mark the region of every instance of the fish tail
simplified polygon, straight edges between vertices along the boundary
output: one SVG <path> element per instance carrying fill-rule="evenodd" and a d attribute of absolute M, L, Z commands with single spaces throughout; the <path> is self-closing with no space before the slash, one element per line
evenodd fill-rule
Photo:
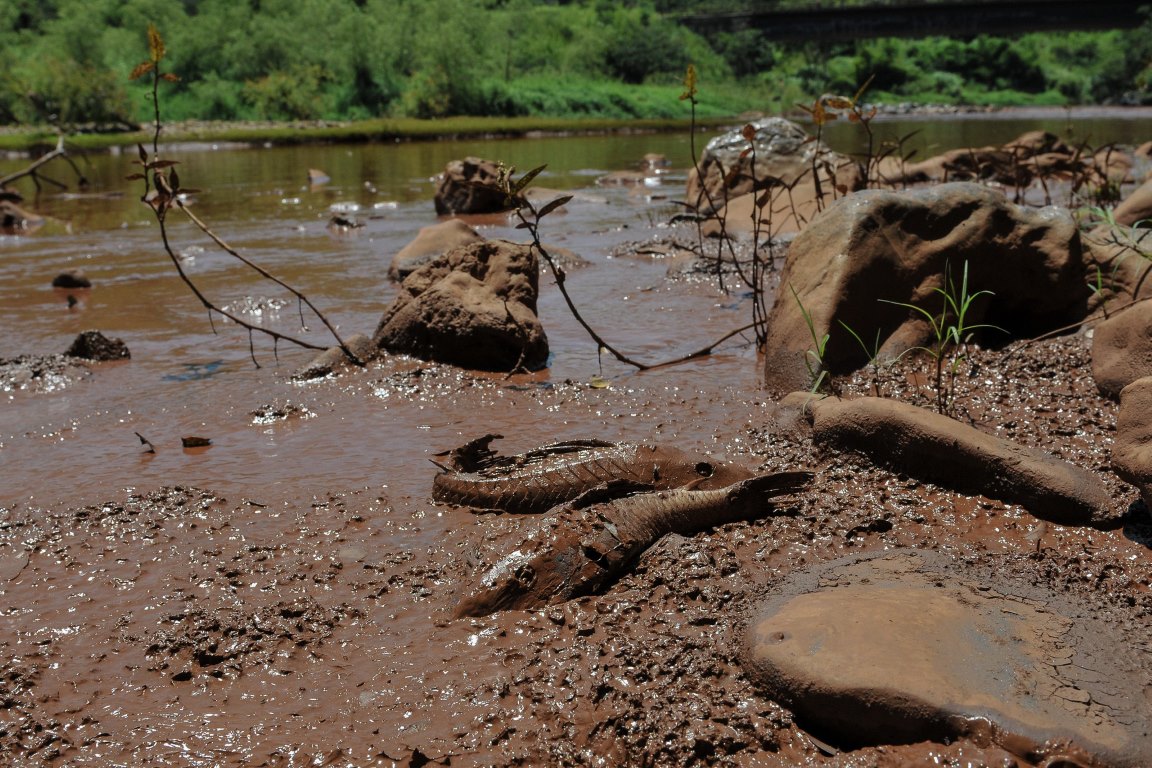
<path fill-rule="evenodd" d="M 772 473 L 759 476 L 742 481 L 734 485 L 729 495 L 732 500 L 748 500 L 765 497 L 773 497 L 786 495 L 804 490 L 815 476 L 811 470 L 793 470 Z"/>

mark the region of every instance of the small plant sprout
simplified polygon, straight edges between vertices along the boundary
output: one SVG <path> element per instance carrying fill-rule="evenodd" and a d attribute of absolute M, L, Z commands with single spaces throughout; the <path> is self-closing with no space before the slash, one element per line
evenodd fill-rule
<path fill-rule="evenodd" d="M 871 346 L 867 345 L 855 330 L 840 319 L 839 324 L 854 338 L 868 359 L 867 364 L 871 371 L 873 392 L 875 396 L 881 397 L 880 380 L 880 360 L 881 330 L 878 328 Z"/>
<path fill-rule="evenodd" d="M 860 99 L 872 82 L 873 77 L 869 77 L 852 97 L 824 94 L 814 100 L 810 106 L 802 104 L 796 105 L 809 114 L 816 128 L 816 135 L 812 138 L 817 148 L 822 146 L 824 125 L 838 119 L 842 112 L 850 122 L 859 124 L 865 132 L 867 143 L 864 159 L 864 175 L 865 183 L 872 179 L 880 159 L 875 150 L 875 138 L 870 124 L 877 114 L 875 105 L 865 109 Z M 821 164 L 821 152 L 812 152 L 811 167 L 817 210 L 823 211 L 825 196 L 820 176 L 821 165 L 832 188 L 833 199 L 837 192 L 844 193 L 849 191 L 836 185 L 836 168 L 825 159 Z"/>
<path fill-rule="evenodd" d="M 830 336 L 827 332 L 821 336 L 817 334 L 811 314 L 804 305 L 794 287 L 789 285 L 792 294 L 799 307 L 810 334 L 814 347 L 805 351 L 804 358 L 810 381 L 810 391 L 814 393 L 819 391 L 825 386 L 830 384 L 829 376 L 826 366 L 826 351 Z"/>
<path fill-rule="evenodd" d="M 931 332 L 932 342 L 929 347 L 914 347 L 928 354 L 934 362 L 934 374 L 933 385 L 938 413 L 945 414 L 949 412 L 954 395 L 956 374 L 962 361 L 966 358 L 966 348 L 974 332 L 983 329 L 991 329 L 1005 332 L 1002 328 L 989 324 L 969 324 L 968 315 L 973 303 L 981 297 L 993 295 L 991 291 L 983 290 L 970 294 L 968 283 L 968 263 L 965 261 L 961 283 L 958 289 L 951 277 L 949 269 L 945 267 L 945 288 L 937 287 L 932 290 L 943 297 L 943 306 L 938 314 L 934 314 L 923 308 L 909 303 L 884 300 L 880 301 L 906 308 L 922 316 L 927 322 Z M 945 368 L 948 372 L 948 382 L 945 386 L 944 375 Z"/>

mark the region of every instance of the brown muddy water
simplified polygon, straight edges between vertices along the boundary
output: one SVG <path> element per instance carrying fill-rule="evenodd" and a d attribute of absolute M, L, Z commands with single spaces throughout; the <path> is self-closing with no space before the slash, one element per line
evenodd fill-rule
<path fill-rule="evenodd" d="M 158 228 L 129 181 L 135 151 L 79 159 L 91 186 L 84 192 L 20 189 L 48 223 L 31 234 L 0 238 L 0 358 L 61 352 L 86 328 L 125 340 L 132 360 L 98 365 L 79 378 L 47 376 L 0 393 L 0 699 L 0 754 L 12 765 L 684 765 L 1014 765 L 1017 758 L 987 743 L 880 747 L 831 757 L 796 727 L 787 711 L 755 694 L 734 661 L 733 634 L 758 596 L 793 569 L 868 547 L 939 546 L 985 562 L 1003 555 L 1005 573 L 1091 595 L 1101 584 L 1134 601 L 1147 600 L 1148 549 L 1138 526 L 1121 533 L 1043 527 L 1018 508 L 949 494 L 843 460 L 817 460 L 802 442 L 770 431 L 754 347 L 738 336 L 696 362 L 640 373 L 602 355 L 570 316 L 550 276 L 542 278 L 541 316 L 553 352 L 547 371 L 505 378 L 396 358 L 341 377 L 299 384 L 289 378 L 314 353 L 271 341 L 206 317 L 160 247 Z M 655 363 L 705 346 L 751 318 L 747 291 L 722 292 L 710 278 L 670 278 L 668 259 L 622 254 L 624 245 L 693 235 L 665 224 L 676 213 L 692 151 L 687 136 L 633 135 L 295 148 L 170 147 L 184 186 L 197 188 L 193 210 L 235 248 L 303 291 L 346 334 L 371 332 L 396 291 L 385 275 L 391 256 L 433 221 L 433 178 L 447 161 L 472 153 L 527 169 L 548 163 L 536 185 L 581 192 L 567 210 L 546 218 L 542 238 L 587 260 L 566 283 L 590 323 L 631 357 Z M 451 622 L 459 586 L 508 548 L 525 522 L 435 505 L 430 500 L 434 455 L 491 431 L 506 435 L 499 448 L 509 454 L 570 437 L 665 442 L 764 469 L 818 464 L 820 489 L 796 518 L 665 540 L 606 599 L 585 598 L 555 609 Z M 1021 418 L 1029 403 L 973 397 L 1009 434 L 1091 467 L 1105 467 L 1114 407 L 1094 394 L 1080 341 L 1053 347 L 1064 372 L 1042 387 L 1019 383 L 1052 349 L 992 375 L 985 385 L 1047 399 L 1043 418 Z M 1100 144 L 1147 141 L 1147 120 L 1058 112 L 1037 116 L 876 122 L 877 131 L 927 155 L 953 147 L 1000 143 L 1036 127 Z M 251 274 L 175 214 L 170 234 L 184 268 L 207 295 L 267 327 L 327 345 L 320 323 L 308 316 L 304 332 L 292 298 Z M 649 151 L 667 154 L 672 168 L 659 182 L 639 187 L 597 187 L 607 172 L 633 169 Z M 1075 404 L 1084 423 L 1053 450 L 1050 423 Z M 472 220 L 484 236 L 519 239 L 511 219 Z M 55 275 L 80 270 L 94 283 L 90 290 L 52 289 Z M 362 228 L 338 233 L 326 225 L 334 212 L 362 222 Z M 840 150 L 858 141 L 846 126 L 833 126 L 828 139 Z M 1029 561 L 1043 536 L 1065 561 Z M 1119 508 L 1132 501 L 1131 490 L 1109 477 Z M 182 436 L 210 437 L 207 448 L 181 448 Z M 309 168 L 323 169 L 331 182 L 309 187 Z M 0 174 L 27 161 L 0 159 Z"/>

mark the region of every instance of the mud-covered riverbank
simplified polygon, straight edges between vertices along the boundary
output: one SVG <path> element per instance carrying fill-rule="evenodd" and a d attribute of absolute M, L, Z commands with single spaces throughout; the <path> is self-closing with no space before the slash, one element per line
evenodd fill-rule
<path fill-rule="evenodd" d="M 5 637 L 3 750 L 10 765 L 254 765 L 567 764 L 901 766 L 924 763 L 997 766 L 1023 764 L 1001 746 L 965 741 L 875 747 L 831 756 L 782 707 L 761 696 L 736 660 L 740 634 L 753 607 L 797 572 L 854 553 L 906 548 L 936 551 L 976 574 L 995 574 L 996 589 L 1015 583 L 1086 601 L 1114 635 L 1144 649 L 1152 603 L 1152 523 L 1135 493 L 1108 468 L 1116 405 L 1100 397 L 1089 375 L 1083 335 L 975 354 L 975 375 L 961 379 L 957 408 L 996 433 L 1044 449 L 1095 473 L 1114 501 L 1115 528 L 1099 530 L 1045 524 L 1014 505 L 958 494 L 888 472 L 848 455 L 822 455 L 801 432 L 780 425 L 754 389 L 683 393 L 677 398 L 639 382 L 609 394 L 572 383 L 542 388 L 528 382 L 479 380 L 437 367 L 387 364 L 365 371 L 353 389 L 386 386 L 408 400 L 435 391 L 441 409 L 562 410 L 588 431 L 601 419 L 628 421 L 637 411 L 665 410 L 664 440 L 682 418 L 704 420 L 749 468 L 813 467 L 817 475 L 790 515 L 728 525 L 695 537 L 666 537 L 607 593 L 532 612 L 509 611 L 478 619 L 450 620 L 452 607 L 483 565 L 495 561 L 530 521 L 516 516 L 480 516 L 375 489 L 320 492 L 310 504 L 272 506 L 192 488 L 140 490 L 95 506 L 5 509 L 1 531 Z M 917 366 L 898 365 L 887 382 L 902 397 L 928 405 L 930 392 L 911 385 Z M 845 390 L 867 393 L 872 382 L 859 376 Z"/>
<path fill-rule="evenodd" d="M 0 533 L 0 753 L 13 766 L 691 765 L 861 768 L 924 765 L 1057 768 L 1137 765 L 1147 750 L 1147 680 L 1152 669 L 1152 520 L 1138 489 L 1122 481 L 1113 464 L 1119 407 L 1092 375 L 1093 323 L 995 348 L 967 346 L 948 397 L 948 411 L 972 429 L 1050 454 L 1092 478 L 1092 525 L 1064 525 L 1017 504 L 948 489 L 815 439 L 807 417 L 765 392 L 764 358 L 743 335 L 686 364 L 637 373 L 602 354 L 571 317 L 550 278 L 543 277 L 539 308 L 551 349 L 547 368 L 534 373 L 480 373 L 395 355 L 307 383 L 291 378 L 312 353 L 254 344 L 232 325 L 213 330 L 156 252 L 155 231 L 140 212 L 115 196 L 39 200 L 45 228 L 3 241 L 5 304 L 16 328 L 3 343 Z M 433 501 L 433 482 L 447 451 L 488 433 L 504 434 L 501 451 L 512 455 L 564 439 L 649 442 L 713 456 L 755 472 L 812 471 L 807 488 L 789 494 L 771 516 L 664 536 L 598 592 L 540 608 L 453 618 L 482 575 L 529 539 L 539 516 L 482 513 Z M 384 278 L 389 258 L 433 217 L 426 178 L 384 155 L 329 149 L 198 153 L 181 166 L 181 177 L 205 186 L 198 213 L 236 231 L 237 245 L 324 298 L 341 331 L 369 331 L 397 290 Z M 684 188 L 684 147 L 670 144 L 674 173 L 631 188 L 593 186 L 587 181 L 627 165 L 609 154 L 568 157 L 553 143 L 557 186 L 581 192 L 567 209 L 548 218 L 548 238 L 588 260 L 569 268 L 566 281 L 587 317 L 631 354 L 653 363 L 699 347 L 747 321 L 753 299 L 682 259 L 696 227 L 666 225 Z M 842 695 L 856 727 L 814 714 L 797 691 L 773 694 L 748 635 L 762 607 L 822 589 L 884 587 L 885 579 L 823 568 L 853 555 L 926 553 L 932 564 L 923 591 L 996 613 L 1019 634 L 988 638 L 974 623 L 924 626 L 836 658 L 842 669 L 887 677 L 897 694 Z M 230 263 L 179 230 L 181 263 L 219 299 L 268 327 L 297 329 L 296 311 L 238 278 Z M 929 358 L 912 354 L 833 379 L 839 396 L 876 395 L 933 410 L 940 405 Z M 930 707 L 904 705 L 918 661 L 941 625 L 978 650 Z M 91 324 L 126 342 L 132 359 L 87 365 L 47 357 Z M 860 600 L 820 628 L 863 627 L 887 615 Z M 469 220 L 487 237 L 516 236 L 512 219 L 491 216 Z M 85 266 L 92 288 L 52 289 L 53 274 Z M 1008 655 L 1016 678 L 988 680 L 973 670 Z M 361 226 L 337 233 L 326 227 L 333 212 L 359 217 Z M 302 169 L 325 168 L 330 184 L 308 187 Z M 207 437 L 211 444 L 184 447 L 188 435 Z M 509 142 L 500 154 L 535 150 Z"/>

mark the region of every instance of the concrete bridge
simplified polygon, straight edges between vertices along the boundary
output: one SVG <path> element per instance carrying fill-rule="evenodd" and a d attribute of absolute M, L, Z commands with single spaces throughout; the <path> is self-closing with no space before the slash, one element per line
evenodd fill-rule
<path fill-rule="evenodd" d="M 920 37 L 936 35 L 960 37 L 991 33 L 1004 36 L 1032 31 L 1120 29 L 1138 27 L 1146 17 L 1139 12 L 1140 5 L 1148 5 L 1148 0 L 979 0 L 931 2 L 906 0 L 860 6 L 845 6 L 836 0 L 818 0 L 798 7 L 794 4 L 782 9 L 680 16 L 677 21 L 702 34 L 756 29 L 767 39 L 787 42 L 818 41 L 841 41 L 880 37 Z"/>

